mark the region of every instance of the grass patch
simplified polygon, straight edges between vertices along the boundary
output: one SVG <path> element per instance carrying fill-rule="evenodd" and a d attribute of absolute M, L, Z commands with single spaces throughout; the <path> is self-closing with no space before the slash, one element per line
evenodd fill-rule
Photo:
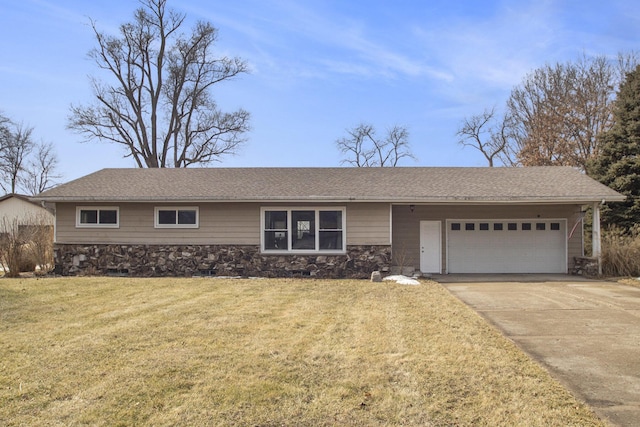
<path fill-rule="evenodd" d="M 415 425 L 425 426 L 516 425 L 539 426 L 603 426 L 602 422 L 508 340 L 439 285 L 431 282 L 413 286 L 361 281 L 177 279 L 57 278 L 53 279 L 0 279 L 0 424 L 10 426 L 47 425 L 92 425 L 331 426 L 335 425 L 374 426 Z"/>

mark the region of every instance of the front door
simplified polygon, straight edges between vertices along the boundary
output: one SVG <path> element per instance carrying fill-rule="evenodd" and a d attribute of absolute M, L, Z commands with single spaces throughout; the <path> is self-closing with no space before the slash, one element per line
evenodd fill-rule
<path fill-rule="evenodd" d="M 420 221 L 420 269 L 422 273 L 434 273 L 441 274 L 442 255 L 441 222 L 439 221 Z"/>

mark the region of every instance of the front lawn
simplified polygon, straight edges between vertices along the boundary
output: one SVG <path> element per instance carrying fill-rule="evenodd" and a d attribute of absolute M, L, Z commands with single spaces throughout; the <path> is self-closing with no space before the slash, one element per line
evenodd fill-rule
<path fill-rule="evenodd" d="M 117 425 L 192 426 L 396 426 L 405 425 L 434 426 L 603 426 L 602 422 L 508 340 L 439 285 L 425 280 L 419 287 L 366 281 L 188 279 L 51 278 L 43 279 L 0 279 L 0 424 L 11 426 L 113 426 Z"/>

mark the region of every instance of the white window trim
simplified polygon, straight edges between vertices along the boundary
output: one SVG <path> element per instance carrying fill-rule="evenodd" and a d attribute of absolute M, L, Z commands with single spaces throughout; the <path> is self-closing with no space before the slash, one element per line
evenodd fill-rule
<path fill-rule="evenodd" d="M 120 216 L 119 207 L 115 206 L 76 206 L 76 228 L 119 228 Z M 104 224 L 98 223 L 94 224 L 88 223 L 81 223 L 81 210 L 93 210 L 97 211 L 98 218 L 99 220 L 99 212 L 102 210 L 116 211 L 116 224 Z"/>
<path fill-rule="evenodd" d="M 318 254 L 345 254 L 347 251 L 346 244 L 347 240 L 346 236 L 347 232 L 346 227 L 347 222 L 346 215 L 346 208 L 343 206 L 273 206 L 271 207 L 267 206 L 260 209 L 260 244 L 261 252 L 267 254 L 293 254 L 298 255 L 307 254 L 311 255 Z M 315 232 L 316 238 L 316 248 L 319 244 L 319 235 L 320 229 L 319 212 L 324 211 L 342 211 L 342 217 L 342 249 L 317 249 L 311 250 L 291 249 L 292 241 L 292 226 L 291 221 L 292 217 L 291 212 L 300 210 L 315 211 L 315 220 L 316 228 Z M 288 241 L 287 246 L 289 249 L 285 250 L 265 249 L 265 211 L 287 211 L 287 232 Z"/>
<path fill-rule="evenodd" d="M 199 207 L 195 206 L 156 206 L 154 209 L 154 228 L 178 228 L 185 229 L 189 228 L 192 229 L 199 228 Z M 159 211 L 176 211 L 176 222 L 177 220 L 177 210 L 191 210 L 195 211 L 196 215 L 196 220 L 195 224 L 160 224 L 158 220 L 159 218 Z"/>

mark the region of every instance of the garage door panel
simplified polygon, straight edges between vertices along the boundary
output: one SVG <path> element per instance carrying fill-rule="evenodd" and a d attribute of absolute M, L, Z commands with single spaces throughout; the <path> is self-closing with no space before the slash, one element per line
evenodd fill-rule
<path fill-rule="evenodd" d="M 463 220 L 459 221 L 448 221 L 447 239 L 448 271 L 452 273 L 566 273 L 566 220 L 495 220 L 491 221 Z"/>

